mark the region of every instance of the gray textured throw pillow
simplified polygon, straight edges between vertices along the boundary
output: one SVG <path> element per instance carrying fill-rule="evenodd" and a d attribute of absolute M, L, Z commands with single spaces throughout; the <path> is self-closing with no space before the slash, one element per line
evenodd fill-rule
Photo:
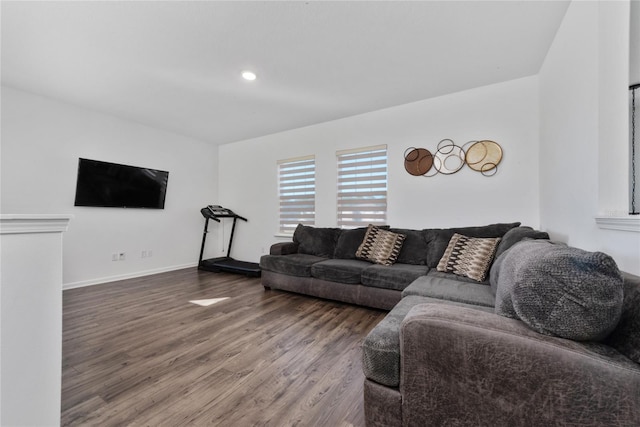
<path fill-rule="evenodd" d="M 538 332 L 547 335 L 582 341 L 596 341 L 604 339 L 616 326 L 621 316 L 623 301 L 623 281 L 622 276 L 615 262 L 610 256 L 600 252 L 590 252 L 560 244 L 542 240 L 528 240 L 517 243 L 499 258 L 500 269 L 497 279 L 496 301 L 495 310 L 496 314 L 519 319 Z"/>

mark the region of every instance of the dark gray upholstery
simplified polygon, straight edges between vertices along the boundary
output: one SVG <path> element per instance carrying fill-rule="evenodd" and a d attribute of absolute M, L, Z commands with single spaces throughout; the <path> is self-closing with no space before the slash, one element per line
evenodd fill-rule
<path fill-rule="evenodd" d="M 513 223 L 505 223 L 493 224 L 485 226 L 470 227 L 443 229 L 424 229 L 423 233 L 428 246 L 427 259 L 426 258 L 427 265 L 431 268 L 435 268 L 442 257 L 452 236 L 457 233 L 470 237 L 486 238 L 499 237 L 503 237 L 505 233 L 511 229 L 520 225 L 520 221 Z"/>
<path fill-rule="evenodd" d="M 592 341 L 604 339 L 616 326 L 621 316 L 623 304 L 623 278 L 615 262 L 610 256 L 600 252 L 590 252 L 560 244 L 542 240 L 526 240 L 516 244 L 506 252 L 504 258 L 501 262 L 497 285 L 495 312 L 504 316 L 519 319 L 541 334 L 557 336 L 575 340 Z"/>
<path fill-rule="evenodd" d="M 358 284 L 344 284 L 311 277 L 301 277 L 264 270 L 262 270 L 261 281 L 265 289 L 283 290 L 316 297 L 340 301 L 353 304 L 385 310 L 390 310 L 401 300 L 401 292 L 395 290 L 371 287 Z"/>
<path fill-rule="evenodd" d="M 462 282 L 478 284 L 489 285 L 491 284 L 487 278 L 485 281 L 479 282 L 469 277 L 458 275 L 453 275 L 453 273 L 437 271 L 436 269 L 430 269 L 428 274 L 433 277 L 437 277 L 449 279 L 453 279 Z"/>
<path fill-rule="evenodd" d="M 311 266 L 311 275 L 316 278 L 346 284 L 360 284 L 362 271 L 372 265 L 368 262 L 359 260 L 329 259 L 315 264 Z"/>
<path fill-rule="evenodd" d="M 508 249 L 495 259 L 490 269 L 489 278 L 491 291 L 494 296 L 496 295 L 498 283 L 499 278 L 502 264 L 504 261 L 504 259 L 508 253 Z"/>
<path fill-rule="evenodd" d="M 403 298 L 411 295 L 415 295 L 428 297 L 468 304 L 484 306 L 493 309 L 495 301 L 489 285 L 476 282 L 466 282 L 458 280 L 458 276 L 450 274 L 446 278 L 435 274 L 431 270 L 426 276 L 419 277 L 402 292 Z"/>
<path fill-rule="evenodd" d="M 293 236 L 293 241 L 299 244 L 298 252 L 302 254 L 306 254 L 329 258 L 333 257 L 336 245 L 341 229 L 337 228 L 312 227 L 299 224 L 296 229 Z"/>
<path fill-rule="evenodd" d="M 518 242 L 525 239 L 549 239 L 548 233 L 537 230 L 527 226 L 520 226 L 511 229 L 506 232 L 502 238 L 496 250 L 494 257 L 496 259 L 504 252 Z"/>
<path fill-rule="evenodd" d="M 401 264 L 397 263 L 389 266 L 374 264 L 369 266 L 362 271 L 361 278 L 362 285 L 390 289 L 401 291 L 404 289 L 416 279 L 421 276 L 426 275 L 429 269 L 423 265 L 419 265 Z"/>
<path fill-rule="evenodd" d="M 396 262 L 401 264 L 422 265 L 426 265 L 427 245 L 423 232 L 419 230 L 404 229 L 398 228 L 390 228 L 390 231 L 396 233 L 401 234 L 406 236 L 403 243 L 402 247 Z"/>
<path fill-rule="evenodd" d="M 640 277 L 627 274 L 623 274 L 624 284 L 624 296 L 623 311 L 619 322 L 616 328 L 612 333 L 604 342 L 640 365 Z"/>
<path fill-rule="evenodd" d="M 282 242 L 271 245 L 270 250 L 270 255 L 286 255 L 298 253 L 298 243 L 294 242 Z"/>
<path fill-rule="evenodd" d="M 280 277 L 289 289 L 310 295 L 318 296 L 316 290 L 311 289 L 306 282 L 297 286 L 285 278 L 286 273 L 296 277 L 306 277 L 310 275 L 324 282 L 323 289 L 336 289 L 334 297 L 323 291 L 324 297 L 347 302 L 360 301 L 365 305 L 376 308 L 384 307 L 389 309 L 393 307 L 389 302 L 400 298 L 400 293 L 416 278 L 424 275 L 429 269 L 427 265 L 429 254 L 433 252 L 432 243 L 437 247 L 438 257 L 436 264 L 448 243 L 450 236 L 457 232 L 462 232 L 474 237 L 491 237 L 501 235 L 520 223 L 511 224 L 493 224 L 488 226 L 459 228 L 444 230 L 415 230 L 382 226 L 378 227 L 406 236 L 395 264 L 391 266 L 379 266 L 371 264 L 359 264 L 365 261 L 355 259 L 355 255 L 366 234 L 367 227 L 348 230 L 332 228 L 312 227 L 299 225 L 294 234 L 294 241 L 274 244 L 270 250 L 270 254 L 291 257 L 287 260 L 267 257 L 260 260 L 264 270 L 281 273 Z M 367 291 L 359 289 L 342 292 L 340 285 L 357 285 L 372 289 Z M 458 275 L 457 280 L 463 282 L 472 280 Z M 330 255 L 317 258 L 308 258 L 319 254 Z M 375 301 L 376 295 L 383 297 L 384 301 Z M 456 290 L 449 290 L 455 300 Z M 318 262 L 325 262 L 314 267 Z M 333 287 L 330 283 L 338 285 Z"/>
<path fill-rule="evenodd" d="M 260 265 L 261 269 L 301 277 L 311 277 L 311 266 L 316 263 L 328 259 L 326 258 L 304 254 L 299 254 L 284 255 L 263 255 L 260 260 Z"/>
<path fill-rule="evenodd" d="M 384 386 L 372 381 L 365 379 L 364 386 L 364 399 L 367 403 L 364 408 L 366 423 L 366 427 L 402 427 L 402 397 L 397 388 L 392 388 Z"/>
<path fill-rule="evenodd" d="M 467 308 L 445 306 L 440 303 L 415 306 L 405 318 L 401 330 L 401 370 L 402 422 L 407 426 L 640 426 L 640 366 L 601 345 L 584 343 L 538 334 L 519 321 Z"/>
<path fill-rule="evenodd" d="M 382 321 L 375 326 L 367 336 L 362 344 L 363 358 L 363 369 L 365 377 L 380 384 L 396 388 L 400 382 L 400 327 L 405 317 L 412 308 L 420 304 L 433 303 L 463 306 L 491 312 L 490 308 L 483 307 L 419 296 L 405 296 L 385 317 Z"/>

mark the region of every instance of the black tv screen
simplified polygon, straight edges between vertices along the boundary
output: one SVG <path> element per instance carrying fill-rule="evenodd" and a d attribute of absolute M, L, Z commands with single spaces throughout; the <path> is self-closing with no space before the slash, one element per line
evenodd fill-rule
<path fill-rule="evenodd" d="M 75 201 L 75 206 L 139 208 L 164 209 L 165 199 L 169 172 L 159 170 L 80 158 L 79 160 Z"/>

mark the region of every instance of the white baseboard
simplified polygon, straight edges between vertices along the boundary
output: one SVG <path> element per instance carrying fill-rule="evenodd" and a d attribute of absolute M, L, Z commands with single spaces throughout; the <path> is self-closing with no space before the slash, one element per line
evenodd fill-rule
<path fill-rule="evenodd" d="M 83 287 L 107 283 L 122 280 L 146 276 L 166 272 L 187 268 L 196 267 L 199 263 L 189 263 L 187 264 L 170 266 L 151 270 L 147 270 L 112 276 L 105 277 L 70 283 L 64 283 L 61 288 L 64 290 Z"/>

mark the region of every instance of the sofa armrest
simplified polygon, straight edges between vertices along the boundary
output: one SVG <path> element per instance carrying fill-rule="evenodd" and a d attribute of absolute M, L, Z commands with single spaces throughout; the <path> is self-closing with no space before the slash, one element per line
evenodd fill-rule
<path fill-rule="evenodd" d="M 297 253 L 299 243 L 295 242 L 280 242 L 273 244 L 270 248 L 270 255 L 285 255 Z"/>
<path fill-rule="evenodd" d="M 414 307 L 404 319 L 401 329 L 401 379 L 403 425 L 490 425 L 494 426 L 531 425 L 640 425 L 640 366 L 608 347 L 598 344 L 588 344 L 538 334 L 519 321 L 469 308 L 438 304 L 425 304 Z"/>

